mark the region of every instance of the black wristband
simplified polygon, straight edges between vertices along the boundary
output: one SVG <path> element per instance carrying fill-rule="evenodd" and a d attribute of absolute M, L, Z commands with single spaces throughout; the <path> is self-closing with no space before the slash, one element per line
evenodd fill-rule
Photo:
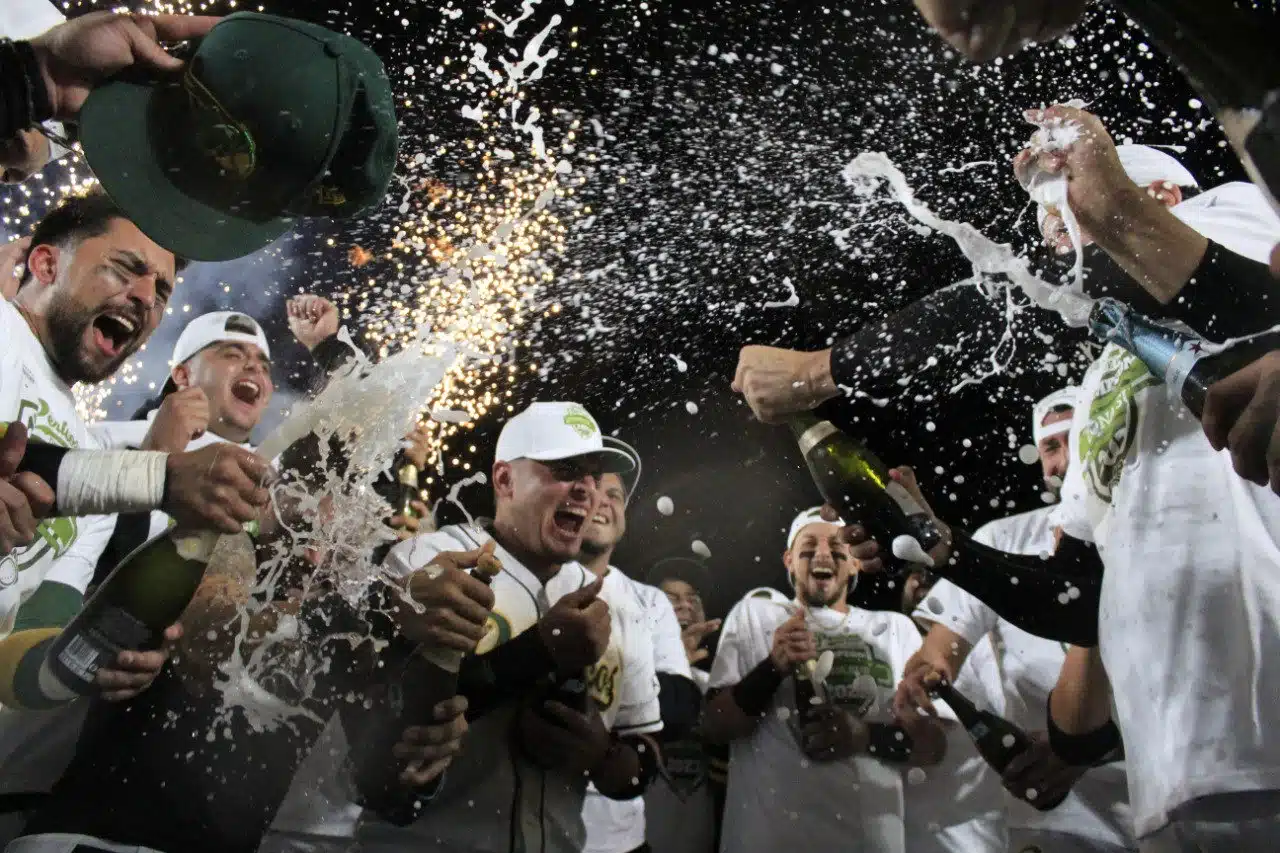
<path fill-rule="evenodd" d="M 885 761 L 905 764 L 911 758 L 913 742 L 909 734 L 900 725 L 879 723 L 867 723 L 867 727 L 869 735 L 868 754 Z"/>
<path fill-rule="evenodd" d="M 1047 716 L 1047 731 L 1051 749 L 1062 761 L 1075 766 L 1094 766 L 1120 760 L 1123 756 L 1123 744 L 1120 732 L 1113 720 L 1109 720 L 1102 726 L 1092 731 L 1079 734 L 1069 734 L 1063 731 L 1056 725 L 1051 712 Z"/>
<path fill-rule="evenodd" d="M 774 695 L 784 679 L 784 675 L 777 669 L 770 657 L 767 657 L 751 671 L 730 690 L 736 703 L 743 712 L 751 716 L 759 716 L 765 713 L 772 701 Z"/>

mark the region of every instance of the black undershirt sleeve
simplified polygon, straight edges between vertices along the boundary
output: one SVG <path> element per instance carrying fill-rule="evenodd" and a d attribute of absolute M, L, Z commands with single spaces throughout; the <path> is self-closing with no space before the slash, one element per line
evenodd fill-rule
<path fill-rule="evenodd" d="M 700 716 L 702 699 L 701 692 L 692 680 L 681 675 L 659 672 L 657 676 L 660 690 L 659 701 L 663 726 L 661 736 L 664 741 L 673 741 L 682 739 L 692 734 Z"/>

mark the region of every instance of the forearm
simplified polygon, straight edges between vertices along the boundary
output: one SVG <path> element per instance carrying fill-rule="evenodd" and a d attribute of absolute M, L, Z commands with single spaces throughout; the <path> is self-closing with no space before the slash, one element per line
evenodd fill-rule
<path fill-rule="evenodd" d="M 664 741 L 680 740 L 692 733 L 697 724 L 701 712 L 702 698 L 701 692 L 692 680 L 683 676 L 659 672 L 657 676 L 659 684 L 659 703 L 663 725 L 662 736 Z"/>
<path fill-rule="evenodd" d="M 730 687 L 719 690 L 710 697 L 702 725 L 702 732 L 711 742 L 725 744 L 738 739 L 750 736 L 771 704 L 773 697 L 785 677 L 770 658 L 766 658 L 737 683 Z"/>
<path fill-rule="evenodd" d="M 52 105 L 44 78 L 31 45 L 27 42 L 14 42 L 4 38 L 0 43 L 0 141 L 9 140 L 22 131 L 52 117 Z"/>
<path fill-rule="evenodd" d="M 964 637 L 936 621 L 931 627 L 921 646 L 908 661 L 904 671 L 909 672 L 921 664 L 926 664 L 943 675 L 948 681 L 953 683 L 967 658 L 972 646 Z"/>
<path fill-rule="evenodd" d="M 1109 201 L 1108 214 L 1104 222 L 1090 231 L 1098 245 L 1133 279 L 1162 304 L 1172 303 L 1195 273 L 1210 242 L 1175 216 L 1163 205 L 1135 185 Z"/>
<path fill-rule="evenodd" d="M 1209 242 L 1197 268 L 1175 299 L 1167 305 L 1167 314 L 1185 323 L 1210 339 L 1220 340 L 1247 335 L 1280 325 L 1280 282 L 1271 276 L 1268 266 L 1235 253 L 1217 243 Z"/>
<path fill-rule="evenodd" d="M 957 530 L 954 534 L 951 558 L 933 570 L 975 596 L 1007 621 L 1037 637 L 1084 646 L 1097 645 L 1097 617 L 1103 566 L 1095 548 L 1064 535 L 1057 551 L 1049 558 L 1007 554 L 977 543 L 965 532 Z"/>
<path fill-rule="evenodd" d="M 1098 648 L 1071 647 L 1068 651 L 1055 686 L 1050 697 L 1049 713 L 1059 729 L 1068 734 L 1079 734 L 1096 730 L 1111 720 L 1111 690 Z"/>
<path fill-rule="evenodd" d="M 142 512 L 160 508 L 164 498 L 168 453 L 131 450 L 76 450 L 30 441 L 17 470 L 35 474 L 51 487 L 55 495 L 54 516 L 71 516 Z"/>

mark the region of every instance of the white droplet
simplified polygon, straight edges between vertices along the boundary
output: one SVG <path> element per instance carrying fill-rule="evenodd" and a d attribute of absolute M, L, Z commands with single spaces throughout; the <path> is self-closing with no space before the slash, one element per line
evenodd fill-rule
<path fill-rule="evenodd" d="M 1057 498 L 1055 494 L 1050 491 L 1043 491 L 1040 496 L 1043 503 L 1048 504 L 1054 504 Z"/>
<path fill-rule="evenodd" d="M 776 715 L 779 720 L 784 722 L 788 720 L 791 715 L 791 709 L 785 706 L 778 706 L 775 711 Z"/>
<path fill-rule="evenodd" d="M 1028 801 L 1034 801 L 1037 796 L 1037 791 L 1033 788 L 1029 788 L 1025 793 L 1025 799 Z"/>
<path fill-rule="evenodd" d="M 1011 734 L 1005 734 L 1001 742 L 1003 747 L 1007 749 L 1012 748 L 1016 742 L 1015 736 Z"/>
<path fill-rule="evenodd" d="M 1080 598 L 1081 594 L 1081 590 L 1078 587 L 1072 586 L 1068 588 L 1067 593 L 1068 597 L 1073 600 Z"/>
<path fill-rule="evenodd" d="M 1069 595 L 1066 593 L 1060 593 L 1057 597 L 1058 602 L 1063 605 L 1069 604 L 1070 599 Z"/>
<path fill-rule="evenodd" d="M 923 549 L 917 540 L 908 534 L 902 534 L 894 538 L 892 545 L 892 552 L 896 558 L 909 562 L 920 563 L 930 567 L 934 567 L 934 561 Z"/>
<path fill-rule="evenodd" d="M 1018 576 L 1014 576 L 1010 578 L 1010 583 L 1013 585 L 1017 585 L 1019 582 Z"/>
<path fill-rule="evenodd" d="M 1200 100 L 1196 98 L 1191 98 L 1188 103 L 1191 108 L 1197 110 L 1202 108 L 1203 104 Z"/>
<path fill-rule="evenodd" d="M 674 512 L 674 501 L 669 497 L 664 495 L 659 497 L 656 502 L 656 507 L 659 513 L 665 516 L 671 516 Z"/>
<path fill-rule="evenodd" d="M 696 403 L 690 401 L 685 403 L 686 410 L 689 414 L 693 415 L 698 413 L 699 409 Z"/>
<path fill-rule="evenodd" d="M 710 558 L 711 554 L 709 547 L 700 539 L 696 539 L 691 542 L 691 550 L 699 556 L 706 558 Z"/>
<path fill-rule="evenodd" d="M 1018 455 L 1021 462 L 1028 465 L 1032 465 L 1039 461 L 1039 454 L 1037 448 L 1033 445 L 1028 444 L 1019 448 Z"/>
<path fill-rule="evenodd" d="M 553 628 L 552 632 L 553 636 L 559 636 L 561 632 L 561 629 L 557 628 Z"/>
<path fill-rule="evenodd" d="M 925 423 L 925 427 L 926 431 L 930 432 L 934 432 L 936 429 L 936 425 L 931 421 Z"/>
<path fill-rule="evenodd" d="M 944 610 L 944 606 L 941 601 L 931 596 L 926 602 L 930 611 L 935 614 L 941 614 Z"/>
<path fill-rule="evenodd" d="M 876 622 L 872 629 L 872 636 L 879 636 L 886 631 L 888 626 L 886 621 L 882 620 Z"/>
<path fill-rule="evenodd" d="M 906 781 L 911 785 L 918 785 L 924 783 L 927 779 L 927 774 L 922 768 L 916 767 L 911 767 L 906 774 Z"/>

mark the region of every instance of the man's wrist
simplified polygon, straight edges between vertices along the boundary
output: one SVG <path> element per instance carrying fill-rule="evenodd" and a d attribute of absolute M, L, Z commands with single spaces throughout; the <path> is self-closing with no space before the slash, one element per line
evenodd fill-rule
<path fill-rule="evenodd" d="M 839 390 L 834 380 L 831 366 L 832 358 L 832 347 L 824 350 L 809 353 L 810 362 L 806 378 L 807 385 L 815 399 L 816 405 L 838 395 Z"/>

